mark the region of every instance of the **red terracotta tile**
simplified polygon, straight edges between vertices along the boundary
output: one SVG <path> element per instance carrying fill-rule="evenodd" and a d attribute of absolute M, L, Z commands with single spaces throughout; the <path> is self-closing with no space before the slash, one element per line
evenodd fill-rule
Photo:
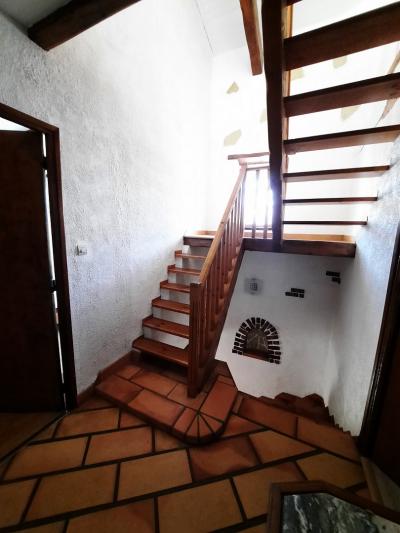
<path fill-rule="evenodd" d="M 187 432 L 186 433 L 186 437 L 192 442 L 197 442 L 199 435 L 199 417 L 200 416 L 196 415 L 191 424 Z"/>
<path fill-rule="evenodd" d="M 222 375 L 219 375 L 217 378 L 217 380 L 230 385 L 233 386 L 235 386 L 235 382 L 234 381 L 231 377 L 227 377 Z"/>
<path fill-rule="evenodd" d="M 27 520 L 32 520 L 46 517 L 107 503 L 111 503 L 113 500 L 115 479 L 116 479 L 116 465 L 105 466 L 54 475 L 42 478 L 39 485 L 27 514 Z"/>
<path fill-rule="evenodd" d="M 152 435 L 151 428 L 147 426 L 97 435 L 93 435 L 91 439 L 85 463 L 86 465 L 99 463 L 107 461 L 116 460 L 132 456 L 147 454 L 152 452 Z"/>
<path fill-rule="evenodd" d="M 20 520 L 25 509 L 35 484 L 37 480 L 30 480 L 28 481 L 24 481 L 3 485 L 0 486 L 0 526 L 1 528 L 17 524 Z"/>
<path fill-rule="evenodd" d="M 122 506 L 115 507 L 101 511 L 73 518 L 69 522 L 67 533 L 88 533 L 92 532 L 101 533 L 111 533 L 109 532 L 120 533 L 135 532 L 142 533 L 152 533 L 155 531 L 154 516 L 154 505 L 153 500 L 147 500 Z"/>
<path fill-rule="evenodd" d="M 106 399 L 102 398 L 101 397 L 94 394 L 93 396 L 81 404 L 78 408 L 74 410 L 74 412 L 78 411 L 94 409 L 101 408 L 111 407 L 112 405 Z"/>
<path fill-rule="evenodd" d="M 200 440 L 204 439 L 209 438 L 214 435 L 212 430 L 204 420 L 201 415 L 198 416 L 199 430 L 199 438 Z"/>
<path fill-rule="evenodd" d="M 96 391 L 101 394 L 105 395 L 108 399 L 112 400 L 125 404 L 130 402 L 142 389 L 138 386 L 122 378 L 115 375 L 113 375 L 108 378 L 100 383 L 96 387 Z"/>
<path fill-rule="evenodd" d="M 206 415 L 202 414 L 202 418 L 206 421 L 208 425 L 215 434 L 219 434 L 223 425 L 222 422 L 219 421 L 213 418 Z"/>
<path fill-rule="evenodd" d="M 129 403 L 129 407 L 135 411 L 136 413 L 144 416 L 156 421 L 165 427 L 172 427 L 184 409 L 184 407 L 178 404 L 151 392 L 146 390 L 144 390 L 135 397 L 133 401 Z"/>
<path fill-rule="evenodd" d="M 350 435 L 336 428 L 321 424 L 299 416 L 298 427 L 298 431 L 297 435 L 299 439 L 319 447 L 333 452 L 353 460 L 359 461 L 360 459 L 354 440 Z"/>
<path fill-rule="evenodd" d="M 63 533 L 65 530 L 65 522 L 61 521 L 56 521 L 58 522 L 52 522 L 52 523 L 39 526 L 33 528 L 25 529 L 18 529 L 18 533 Z"/>
<path fill-rule="evenodd" d="M 122 410 L 121 414 L 120 423 L 120 427 L 121 429 L 125 428 L 141 426 L 146 424 L 146 422 L 142 419 L 128 412 Z"/>
<path fill-rule="evenodd" d="M 234 403 L 232 410 L 233 413 L 238 414 L 242 401 L 244 397 L 241 393 L 239 393 Z"/>
<path fill-rule="evenodd" d="M 239 470 L 249 468 L 259 464 L 249 441 L 244 437 L 237 437 L 235 438 L 219 441 L 209 445 L 196 447 L 189 450 L 194 478 L 197 481 Z"/>
<path fill-rule="evenodd" d="M 184 410 L 175 424 L 173 429 L 175 434 L 176 433 L 182 435 L 184 435 L 187 431 L 191 425 L 196 415 L 196 411 L 193 410 L 189 408 L 185 408 L 185 410 Z"/>
<path fill-rule="evenodd" d="M 208 415 L 223 421 L 226 419 L 231 409 L 236 398 L 237 392 L 236 388 L 221 382 L 216 381 L 209 393 L 201 409 L 201 412 Z"/>
<path fill-rule="evenodd" d="M 177 384 L 177 382 L 159 374 L 153 372 L 147 371 L 142 371 L 142 372 L 134 376 L 131 381 L 136 384 L 144 388 L 148 389 L 161 395 L 166 396 L 170 393 Z"/>
<path fill-rule="evenodd" d="M 6 480 L 30 476 L 77 467 L 81 465 L 87 442 L 87 438 L 81 438 L 62 440 L 58 440 L 50 442 L 28 446 L 21 450 L 14 458 L 5 476 Z"/>
<path fill-rule="evenodd" d="M 265 463 L 292 457 L 297 455 L 301 455 L 310 452 L 315 449 L 303 443 L 270 430 L 251 434 L 249 437 L 261 461 Z"/>
<path fill-rule="evenodd" d="M 271 406 L 267 405 L 260 401 L 249 398 L 244 398 L 239 409 L 239 415 L 266 426 L 291 436 L 295 436 L 297 419 L 296 415 L 280 409 L 277 409 Z"/>
<path fill-rule="evenodd" d="M 95 432 L 117 429 L 118 425 L 119 409 L 113 408 L 111 409 L 104 409 L 75 413 L 65 416 L 58 427 L 56 433 L 57 438 Z"/>
<path fill-rule="evenodd" d="M 242 434 L 262 429 L 263 427 L 250 421 L 244 419 L 232 413 L 229 418 L 228 422 L 222 436 L 224 437 Z"/>
<path fill-rule="evenodd" d="M 160 452 L 158 451 L 163 451 L 176 449 L 186 447 L 182 440 L 178 439 L 166 432 L 156 429 L 155 430 L 155 451 Z"/>
<path fill-rule="evenodd" d="M 324 453 L 296 461 L 304 473 L 308 480 L 321 480 L 335 485 L 341 488 L 345 488 L 365 482 L 364 474 L 361 466 L 353 462 L 335 456 L 328 453 Z"/>
<path fill-rule="evenodd" d="M 131 364 L 127 364 L 116 372 L 117 375 L 124 378 L 129 380 L 130 379 L 137 374 L 142 370 L 141 368 L 135 365 Z"/>
<path fill-rule="evenodd" d="M 199 393 L 196 398 L 189 398 L 187 395 L 187 386 L 183 384 L 178 384 L 172 391 L 168 396 L 168 398 L 182 404 L 187 407 L 189 407 L 196 410 L 199 409 L 204 400 L 206 393 L 202 392 Z"/>

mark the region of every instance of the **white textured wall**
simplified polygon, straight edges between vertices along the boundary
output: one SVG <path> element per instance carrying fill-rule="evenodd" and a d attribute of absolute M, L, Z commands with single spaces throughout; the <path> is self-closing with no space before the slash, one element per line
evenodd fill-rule
<path fill-rule="evenodd" d="M 257 396 L 264 395 L 272 397 L 281 392 L 288 392 L 302 396 L 315 392 L 323 395 L 323 379 L 333 322 L 342 288 L 325 275 L 327 270 L 343 271 L 352 260 L 345 258 L 336 258 L 257 252 L 245 252 L 242 264 L 217 352 L 217 358 L 228 362 L 231 371 L 240 390 Z M 258 316 L 272 323 L 278 330 L 281 346 L 281 364 L 270 363 L 232 353 L 235 335 L 243 321 L 249 318 Z M 257 296 L 246 293 L 244 288 L 245 278 L 257 277 L 263 281 L 263 292 Z M 284 294 L 293 287 L 305 290 L 305 299 L 290 297 Z"/>
<path fill-rule="evenodd" d="M 93 382 L 98 371 L 126 352 L 132 340 L 141 333 L 141 319 L 150 313 L 150 300 L 159 293 L 158 283 L 166 277 L 166 266 L 173 262 L 173 251 L 181 246 L 181 238 L 186 229 L 197 229 L 204 226 L 209 114 L 209 91 L 211 71 L 210 52 L 194 0 L 146 0 L 135 5 L 50 52 L 45 52 L 34 44 L 11 22 L 0 15 L 0 101 L 60 127 L 65 220 L 75 353 L 79 391 Z M 73 252 L 77 241 L 86 241 L 89 251 L 88 256 L 76 257 Z"/>
<path fill-rule="evenodd" d="M 369 387 L 381 324 L 395 237 L 400 217 L 400 137 L 395 144 L 392 156 L 392 169 L 382 178 L 379 195 L 379 200 L 371 209 L 368 226 L 360 230 L 357 240 L 357 253 L 354 261 L 347 262 L 347 268 L 343 272 L 343 280 L 340 299 L 332 336 L 325 383 L 325 396 L 336 419 L 339 423 L 354 434 L 358 434 L 360 429 Z"/>

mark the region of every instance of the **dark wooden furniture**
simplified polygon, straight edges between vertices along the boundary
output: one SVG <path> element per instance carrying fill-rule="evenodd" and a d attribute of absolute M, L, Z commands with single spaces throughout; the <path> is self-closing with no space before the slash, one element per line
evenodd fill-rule
<path fill-rule="evenodd" d="M 33 131 L 44 135 L 46 147 L 46 160 L 49 194 L 49 205 L 52 229 L 54 266 L 58 304 L 59 330 L 62 355 L 64 382 L 64 390 L 68 409 L 75 407 L 77 397 L 71 321 L 68 278 L 63 211 L 61 173 L 60 155 L 59 132 L 58 128 L 16 110 L 10 107 L 0 103 L 0 116 L 5 119 L 21 125 Z"/>

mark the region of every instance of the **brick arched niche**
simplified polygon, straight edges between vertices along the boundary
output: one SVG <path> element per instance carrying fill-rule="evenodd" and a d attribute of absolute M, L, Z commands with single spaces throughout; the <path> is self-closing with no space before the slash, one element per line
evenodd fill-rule
<path fill-rule="evenodd" d="M 264 319 L 259 317 L 253 317 L 245 320 L 241 325 L 235 336 L 234 344 L 232 352 L 241 355 L 252 357 L 274 363 L 279 364 L 281 355 L 280 343 L 277 329 L 271 323 Z"/>

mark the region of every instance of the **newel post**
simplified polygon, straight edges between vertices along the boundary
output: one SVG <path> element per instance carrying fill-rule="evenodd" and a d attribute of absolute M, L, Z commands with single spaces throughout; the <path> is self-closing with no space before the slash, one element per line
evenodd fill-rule
<path fill-rule="evenodd" d="M 189 337 L 190 341 L 189 346 L 188 388 L 188 395 L 191 397 L 195 397 L 199 391 L 201 375 L 200 370 L 201 355 L 203 335 L 204 313 L 203 290 L 203 286 L 198 283 L 191 283 L 190 290 L 190 302 Z"/>

